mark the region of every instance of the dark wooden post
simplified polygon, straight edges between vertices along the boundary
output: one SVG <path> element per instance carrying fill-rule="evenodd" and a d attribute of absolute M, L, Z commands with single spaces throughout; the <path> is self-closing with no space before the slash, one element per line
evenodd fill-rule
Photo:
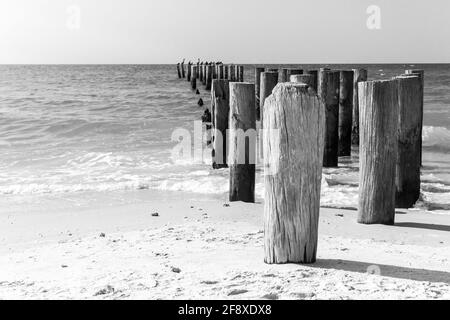
<path fill-rule="evenodd" d="M 255 68 L 255 102 L 256 116 L 256 120 L 259 121 L 260 119 L 260 85 L 261 73 L 265 71 L 266 70 L 262 67 L 259 67 Z"/>
<path fill-rule="evenodd" d="M 224 65 L 220 64 L 218 67 L 218 79 L 224 79 Z"/>
<path fill-rule="evenodd" d="M 192 65 L 190 61 L 187 66 L 187 81 L 190 82 L 191 80 L 191 75 L 192 69 L 191 67 Z"/>
<path fill-rule="evenodd" d="M 235 65 L 230 65 L 229 68 L 229 78 L 231 82 L 235 82 L 236 80 Z"/>
<path fill-rule="evenodd" d="M 312 86 L 315 90 L 317 93 L 318 89 L 318 70 L 309 70 L 307 73 L 313 77 L 313 82 Z"/>
<path fill-rule="evenodd" d="M 296 74 L 290 76 L 290 82 L 295 83 L 301 83 L 306 84 L 311 87 L 315 90 L 314 85 L 314 78 L 312 75 L 308 74 Z"/>
<path fill-rule="evenodd" d="M 358 93 L 359 95 L 358 87 L 358 83 L 363 81 L 367 81 L 368 77 L 367 69 L 353 69 L 354 75 L 354 80 L 353 101 L 352 124 L 352 145 L 359 145 L 360 134 L 359 131 L 359 102 Z"/>
<path fill-rule="evenodd" d="M 192 90 L 196 90 L 197 88 L 196 84 L 197 74 L 197 66 L 193 65 L 192 64 L 191 79 L 191 88 Z"/>
<path fill-rule="evenodd" d="M 289 80 L 288 75 L 287 77 L 288 72 L 288 68 L 281 68 L 279 71 L 279 76 L 278 80 L 280 84 L 281 83 L 288 82 Z"/>
<path fill-rule="evenodd" d="M 203 66 L 204 66 L 203 62 L 202 62 L 199 67 L 199 82 L 202 83 L 203 83 L 203 76 L 204 74 L 203 70 L 204 72 Z"/>
<path fill-rule="evenodd" d="M 420 162 L 422 166 L 422 147 L 423 143 L 422 138 L 423 125 L 424 95 L 424 83 L 425 77 L 424 70 L 418 69 L 412 69 L 404 71 L 407 74 L 418 75 L 421 81 L 421 87 L 420 91 L 421 97 L 421 108 L 420 115 L 421 119 L 420 120 L 420 131 L 421 129 L 420 137 L 420 141 L 418 142 L 420 146 Z"/>
<path fill-rule="evenodd" d="M 182 78 L 185 78 L 185 72 L 184 59 L 183 62 L 182 61 L 181 66 Z"/>
<path fill-rule="evenodd" d="M 326 120 L 325 133 L 325 139 L 324 158 L 323 163 L 324 167 L 338 167 L 338 134 L 339 112 L 339 92 L 340 72 L 336 71 L 320 70 L 319 75 L 318 94 L 325 107 L 325 116 Z"/>
<path fill-rule="evenodd" d="M 255 105 L 254 84 L 238 82 L 230 82 L 230 108 L 229 125 L 230 129 L 229 133 L 230 173 L 230 201 L 255 202 L 255 175 L 256 153 L 256 118 Z"/>
<path fill-rule="evenodd" d="M 286 81 L 284 82 L 289 82 L 290 80 L 290 76 L 292 75 L 296 75 L 303 74 L 303 70 L 301 69 L 294 69 L 291 68 L 287 69 L 286 77 Z"/>
<path fill-rule="evenodd" d="M 238 78 L 239 80 L 237 81 L 241 82 L 244 82 L 244 66 L 240 65 L 239 67 L 238 65 Z"/>
<path fill-rule="evenodd" d="M 178 78 L 182 79 L 180 78 L 182 78 L 180 66 L 180 63 L 178 63 L 177 66 L 177 70 Z"/>
<path fill-rule="evenodd" d="M 213 66 L 209 65 L 207 65 L 206 68 L 206 85 L 205 90 L 211 90 L 212 80 L 212 72 Z"/>
<path fill-rule="evenodd" d="M 339 105 L 339 132 L 338 155 L 341 156 L 351 156 L 352 134 L 352 121 L 353 105 L 353 101 L 354 71 L 350 71 L 344 70 L 340 72 L 340 82 Z"/>
<path fill-rule="evenodd" d="M 224 79 L 228 80 L 229 78 L 229 69 L 227 65 L 224 65 Z"/>
<path fill-rule="evenodd" d="M 212 164 L 214 169 L 227 168 L 227 131 L 229 127 L 229 80 L 217 80 L 217 79 L 212 82 L 211 98 L 212 96 L 212 111 L 213 134 L 213 141 Z"/>
<path fill-rule="evenodd" d="M 360 122 L 360 168 L 359 191 L 359 205 L 358 222 L 365 224 L 394 224 L 395 216 L 395 196 L 396 190 L 395 179 L 396 175 L 398 127 L 399 118 L 398 109 L 398 82 L 394 80 L 386 80 L 382 81 L 359 82 Z"/>
<path fill-rule="evenodd" d="M 324 147 L 325 115 L 324 105 L 320 102 L 315 90 L 311 89 L 306 85 L 297 83 L 283 83 L 277 85 L 272 94 L 266 101 L 264 116 L 265 129 L 264 134 L 265 205 L 264 210 L 265 221 L 264 225 L 265 263 L 315 263 L 317 250 L 323 153 Z"/>
<path fill-rule="evenodd" d="M 398 147 L 398 154 L 396 174 L 396 208 L 412 208 L 420 196 L 420 188 L 421 180 L 420 176 L 421 158 L 422 114 L 422 98 L 421 93 L 422 81 L 419 75 L 404 75 L 396 78 L 398 83 L 399 110 Z"/>

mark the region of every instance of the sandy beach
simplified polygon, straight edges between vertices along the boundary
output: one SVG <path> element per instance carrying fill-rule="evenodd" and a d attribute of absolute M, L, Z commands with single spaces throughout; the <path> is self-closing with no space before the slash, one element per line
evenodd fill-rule
<path fill-rule="evenodd" d="M 35 198 L 10 198 L 1 202 L 0 233 L 0 298 L 39 299 L 450 299 L 450 216 L 410 210 L 398 210 L 395 226 L 374 225 L 370 226 L 356 224 L 356 211 L 321 208 L 320 216 L 318 261 L 311 265 L 268 265 L 263 262 L 263 204 L 230 203 L 217 197 L 202 197 L 192 194 L 145 190 L 138 192 L 124 192 L 79 194 L 70 199 L 52 196 Z"/>

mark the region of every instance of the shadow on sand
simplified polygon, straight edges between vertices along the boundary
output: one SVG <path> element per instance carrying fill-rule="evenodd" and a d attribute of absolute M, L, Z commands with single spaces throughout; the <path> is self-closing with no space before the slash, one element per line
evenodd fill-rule
<path fill-rule="evenodd" d="M 324 259 L 319 259 L 316 263 L 308 266 L 321 268 L 341 270 L 351 272 L 368 273 L 368 270 L 374 266 L 378 267 L 381 273 L 381 276 L 419 281 L 432 282 L 440 282 L 450 284 L 450 273 L 442 271 L 438 271 L 430 270 L 409 268 L 389 265 L 344 260 Z"/>
<path fill-rule="evenodd" d="M 396 223 L 395 226 L 398 227 L 404 227 L 421 229 L 434 230 L 441 231 L 445 231 L 450 232 L 450 225 L 444 225 L 428 224 L 420 223 L 406 222 L 402 222 L 400 223 Z"/>

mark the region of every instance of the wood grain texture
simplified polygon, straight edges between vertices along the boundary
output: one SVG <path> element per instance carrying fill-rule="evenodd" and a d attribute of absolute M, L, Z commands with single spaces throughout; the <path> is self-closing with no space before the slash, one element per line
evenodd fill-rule
<path fill-rule="evenodd" d="M 255 102 L 256 116 L 256 120 L 259 121 L 260 119 L 260 89 L 261 73 L 265 71 L 266 70 L 262 67 L 256 67 L 255 70 Z"/>
<path fill-rule="evenodd" d="M 352 134 L 352 125 L 353 103 L 354 72 L 351 71 L 344 70 L 340 72 L 340 81 L 339 104 L 339 130 L 338 134 L 339 138 L 338 147 L 338 156 L 351 156 Z"/>
<path fill-rule="evenodd" d="M 277 85 L 272 94 L 266 101 L 264 116 L 265 129 L 264 134 L 265 203 L 264 212 L 264 221 L 265 263 L 313 263 L 316 259 L 320 202 L 325 123 L 325 110 L 314 90 L 303 84 L 293 83 L 282 83 Z"/>
<path fill-rule="evenodd" d="M 263 116 L 264 112 L 264 106 L 266 98 L 272 94 L 272 90 L 274 89 L 278 82 L 278 78 L 279 74 L 278 71 L 273 71 L 269 72 L 265 72 L 261 73 L 260 86 L 260 109 L 259 107 L 260 115 L 260 128 L 263 129 L 264 127 L 264 120 Z M 258 153 L 261 158 L 263 157 L 263 141 L 261 135 L 260 136 L 259 143 L 258 147 L 259 151 Z"/>
<path fill-rule="evenodd" d="M 359 129 L 359 112 L 360 106 L 359 108 L 358 87 L 358 83 L 363 81 L 367 81 L 368 77 L 368 73 L 366 69 L 353 69 L 354 75 L 353 101 L 352 124 L 352 145 L 359 145 L 360 134 Z"/>
<path fill-rule="evenodd" d="M 398 84 L 396 80 L 386 80 L 382 81 L 359 82 L 360 130 L 360 166 L 358 222 L 365 224 L 394 224 L 395 216 L 395 197 L 396 189 L 395 182 L 398 147 L 397 139 L 398 135 Z"/>
<path fill-rule="evenodd" d="M 319 73 L 319 77 L 318 94 L 321 101 L 325 107 L 325 116 L 326 120 L 325 131 L 325 137 L 324 156 L 323 163 L 324 167 L 338 167 L 338 135 L 339 113 L 339 94 L 340 72 L 336 71 L 321 70 Z"/>
<path fill-rule="evenodd" d="M 420 162 L 422 166 L 422 156 L 423 158 L 422 151 L 423 142 L 422 139 L 423 121 L 424 99 L 424 95 L 425 75 L 424 70 L 420 69 L 410 69 L 405 71 L 406 74 L 413 75 L 418 75 L 421 81 L 421 87 L 420 91 L 421 97 L 421 110 L 420 114 L 421 120 L 421 130 L 420 141 L 418 142 L 420 146 L 420 157 L 421 158 Z"/>
<path fill-rule="evenodd" d="M 229 154 L 230 176 L 230 201 L 255 202 L 255 174 L 256 152 L 256 124 L 255 97 L 254 93 L 255 89 L 255 85 L 250 83 L 234 82 L 229 83 L 230 97 L 229 132 Z"/>
<path fill-rule="evenodd" d="M 302 83 L 307 85 L 315 90 L 314 85 L 314 76 L 309 74 L 297 74 L 295 75 L 291 75 L 290 78 L 290 82 L 295 83 Z"/>
<path fill-rule="evenodd" d="M 422 100 L 421 91 L 422 81 L 419 75 L 413 75 L 409 76 L 401 76 L 396 78 L 398 83 L 399 116 L 398 139 L 398 153 L 396 175 L 396 208 L 412 208 L 420 196 L 420 188 L 421 180 L 420 176 L 421 158 L 422 116 Z"/>
<path fill-rule="evenodd" d="M 211 103 L 213 112 L 212 113 L 213 135 L 212 165 L 214 169 L 227 168 L 227 132 L 229 125 L 229 80 L 215 80 L 213 80 L 211 94 Z"/>

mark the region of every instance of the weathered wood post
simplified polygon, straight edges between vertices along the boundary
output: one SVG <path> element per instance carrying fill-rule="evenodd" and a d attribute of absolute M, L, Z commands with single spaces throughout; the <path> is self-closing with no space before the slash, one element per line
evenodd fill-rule
<path fill-rule="evenodd" d="M 319 75 L 318 94 L 322 102 L 325 106 L 325 116 L 326 120 L 325 131 L 325 142 L 323 163 L 324 167 L 338 167 L 338 135 L 339 113 L 339 92 L 340 72 L 336 71 L 320 70 Z"/>
<path fill-rule="evenodd" d="M 259 121 L 260 119 L 260 85 L 261 73 L 265 71 L 266 70 L 262 67 L 256 67 L 255 70 L 255 102 L 256 116 L 256 120 Z"/>
<path fill-rule="evenodd" d="M 199 79 L 198 79 L 200 83 L 203 83 L 203 79 L 204 71 L 203 73 L 204 69 L 203 67 L 204 65 L 202 61 L 199 67 Z"/>
<path fill-rule="evenodd" d="M 207 65 L 209 64 L 205 63 L 203 66 L 203 79 L 202 84 L 206 86 L 207 80 Z"/>
<path fill-rule="evenodd" d="M 288 70 L 287 68 L 286 77 L 286 81 L 284 82 L 289 82 L 290 80 L 290 76 L 293 75 L 303 74 L 303 70 L 301 69 L 289 68 Z"/>
<path fill-rule="evenodd" d="M 395 183 L 398 145 L 398 124 L 399 120 L 398 107 L 398 82 L 393 80 L 360 82 L 358 86 L 359 90 L 360 120 L 360 168 L 359 191 L 359 203 L 358 222 L 365 224 L 394 224 L 395 216 L 395 201 L 396 187 Z"/>
<path fill-rule="evenodd" d="M 244 82 L 244 67 L 245 66 L 241 65 L 239 66 L 238 67 L 238 78 L 239 80 L 237 81 L 241 82 Z"/>
<path fill-rule="evenodd" d="M 420 128 L 421 132 L 420 133 L 420 141 L 418 142 L 420 146 L 420 162 L 422 166 L 422 147 L 423 143 L 422 138 L 423 125 L 424 95 L 424 83 L 425 77 L 424 70 L 418 69 L 410 69 L 405 71 L 406 74 L 417 75 L 418 75 L 421 81 L 421 87 L 420 91 L 421 97 L 421 105 L 420 118 L 421 116 L 420 123 L 421 123 Z"/>
<path fill-rule="evenodd" d="M 280 72 L 279 69 L 275 68 L 266 68 L 266 72 L 275 72 L 279 73 Z"/>
<path fill-rule="evenodd" d="M 205 90 L 211 90 L 212 80 L 212 72 L 213 66 L 209 65 L 207 65 L 206 68 L 206 79 Z"/>
<path fill-rule="evenodd" d="M 270 72 L 265 72 L 261 73 L 260 84 L 260 103 L 259 107 L 260 121 L 260 128 L 263 129 L 264 127 L 263 118 L 264 110 L 264 106 L 266 98 L 272 94 L 272 90 L 274 89 L 278 82 L 278 71 L 272 71 Z M 261 158 L 263 157 L 263 145 L 262 134 L 259 134 L 260 139 L 259 140 L 259 151 L 258 153 Z"/>
<path fill-rule="evenodd" d="M 351 156 L 352 134 L 352 122 L 353 104 L 353 100 L 354 72 L 351 70 L 344 70 L 340 72 L 340 81 L 339 104 L 339 135 L 338 152 L 338 156 Z"/>
<path fill-rule="evenodd" d="M 295 83 L 301 83 L 306 84 L 311 87 L 315 90 L 314 85 L 314 78 L 312 75 L 308 74 L 296 74 L 290 76 L 290 82 Z"/>
<path fill-rule="evenodd" d="M 229 78 L 231 82 L 235 82 L 236 80 L 235 66 L 234 65 L 230 65 L 229 68 Z"/>
<path fill-rule="evenodd" d="M 289 79 L 287 75 L 288 71 L 288 68 L 281 68 L 279 71 L 279 75 L 278 79 L 279 83 L 283 83 L 288 81 Z"/>
<path fill-rule="evenodd" d="M 277 85 L 272 94 L 266 101 L 264 116 L 265 129 L 264 134 L 264 172 L 265 188 L 264 227 L 265 263 L 312 263 L 316 261 L 317 248 L 323 151 L 324 147 L 325 113 L 324 107 L 313 89 L 304 84 L 294 83 L 282 83 Z"/>
<path fill-rule="evenodd" d="M 182 79 L 180 78 L 182 78 L 180 66 L 180 63 L 178 63 L 177 66 L 177 70 L 178 78 Z"/>
<path fill-rule="evenodd" d="M 192 90 L 196 90 L 197 88 L 196 84 L 197 74 L 197 66 L 193 65 L 192 64 L 191 79 L 191 88 Z"/>
<path fill-rule="evenodd" d="M 239 82 L 230 82 L 230 89 L 229 139 L 230 147 L 229 145 L 230 185 L 230 201 L 255 202 L 255 175 L 256 153 L 256 118 L 255 105 L 254 84 Z"/>
<path fill-rule="evenodd" d="M 212 79 L 217 79 L 218 74 L 217 73 L 217 65 L 216 63 L 212 63 Z"/>
<path fill-rule="evenodd" d="M 185 72 L 184 59 L 181 64 L 182 79 L 183 78 L 185 78 Z"/>
<path fill-rule="evenodd" d="M 190 61 L 187 66 L 187 81 L 189 82 L 191 81 L 191 77 L 192 67 L 191 69 L 192 64 Z"/>
<path fill-rule="evenodd" d="M 224 79 L 228 80 L 229 78 L 229 69 L 227 65 L 224 65 Z"/>
<path fill-rule="evenodd" d="M 359 145 L 360 134 L 359 131 L 359 108 L 360 110 L 358 94 L 359 96 L 358 83 L 360 82 L 367 81 L 368 77 L 368 73 L 366 69 L 358 69 L 353 69 L 354 74 L 354 78 L 353 101 L 352 124 L 352 145 Z"/>
<path fill-rule="evenodd" d="M 212 81 L 211 99 L 212 97 L 212 110 L 214 110 L 212 114 L 213 132 L 213 140 L 212 163 L 214 169 L 227 168 L 227 131 L 229 127 L 229 80 L 216 80 L 218 79 Z"/>
<path fill-rule="evenodd" d="M 421 158 L 421 143 L 420 145 L 422 130 L 422 102 L 421 89 L 422 83 L 419 75 L 405 75 L 396 78 L 398 83 L 399 124 L 398 133 L 398 155 L 396 173 L 396 208 L 412 208 L 420 196 L 420 188 L 421 180 L 420 176 Z"/>
<path fill-rule="evenodd" d="M 218 67 L 218 79 L 224 79 L 224 67 L 221 63 Z"/>
<path fill-rule="evenodd" d="M 200 77 L 200 61 L 198 61 L 196 65 L 197 69 L 196 70 L 196 78 L 199 79 Z"/>
<path fill-rule="evenodd" d="M 317 93 L 318 89 L 318 70 L 310 70 L 306 73 L 312 76 L 313 78 L 313 82 L 312 86 L 316 91 Z"/>

